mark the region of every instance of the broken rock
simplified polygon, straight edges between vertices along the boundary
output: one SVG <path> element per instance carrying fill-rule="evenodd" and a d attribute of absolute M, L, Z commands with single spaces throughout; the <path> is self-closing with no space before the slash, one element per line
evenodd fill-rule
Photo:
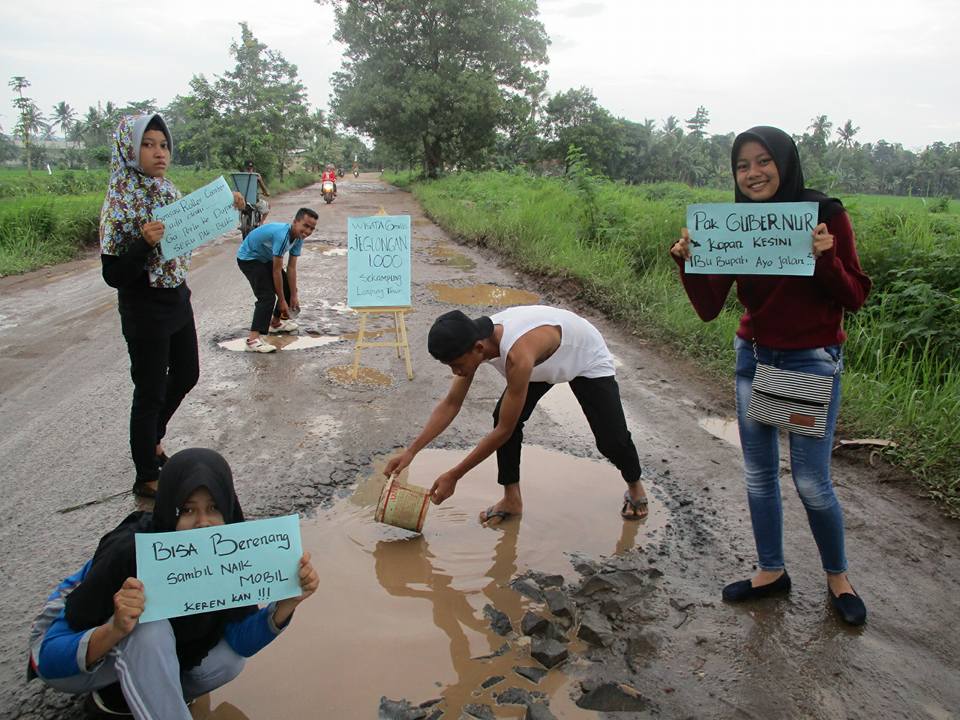
<path fill-rule="evenodd" d="M 547 668 L 552 668 L 564 660 L 568 657 L 568 651 L 566 647 L 556 640 L 545 638 L 535 638 L 532 643 L 531 648 L 531 656 Z"/>

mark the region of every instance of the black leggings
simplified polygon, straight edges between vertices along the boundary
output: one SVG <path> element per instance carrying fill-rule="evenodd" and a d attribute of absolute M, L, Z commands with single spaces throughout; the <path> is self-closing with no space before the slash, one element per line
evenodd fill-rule
<path fill-rule="evenodd" d="M 596 378 L 575 377 L 569 384 L 585 415 L 595 438 L 598 451 L 617 467 L 626 482 L 631 483 L 638 481 L 641 476 L 641 469 L 636 448 L 626 424 L 617 382 L 613 376 Z M 539 401 L 554 385 L 544 382 L 531 382 L 528 386 L 526 401 L 513 433 L 506 443 L 497 450 L 498 483 L 502 485 L 517 483 L 520 479 L 520 463 L 524 424 Z M 498 421 L 503 395 L 501 395 L 493 414 L 495 427 Z"/>
<path fill-rule="evenodd" d="M 243 260 L 237 259 L 238 265 L 248 280 L 256 298 L 254 312 L 250 330 L 265 334 L 269 332 L 271 316 L 279 318 L 280 314 L 280 306 L 277 300 L 273 281 L 272 262 L 265 263 L 255 260 Z M 282 270 L 282 284 L 286 302 L 290 302 L 290 290 L 288 278 L 286 271 Z"/>
<path fill-rule="evenodd" d="M 191 314 L 189 322 L 172 334 L 159 337 L 126 337 L 131 363 L 131 375 L 134 385 L 134 391 L 130 419 L 130 445 L 138 482 L 155 481 L 160 473 L 155 447 L 165 436 L 168 422 L 186 395 L 197 383 L 199 376 L 198 345 L 194 321 Z"/>

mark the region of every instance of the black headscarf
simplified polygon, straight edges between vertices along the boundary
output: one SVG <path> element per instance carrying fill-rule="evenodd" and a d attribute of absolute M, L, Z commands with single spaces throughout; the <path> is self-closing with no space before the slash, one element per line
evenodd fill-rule
<path fill-rule="evenodd" d="M 819 206 L 819 222 L 825 222 L 844 209 L 840 199 L 831 198 L 821 192 L 805 188 L 804 179 L 797 146 L 791 136 L 780 129 L 768 126 L 756 126 L 738 135 L 734 141 L 731 154 L 732 169 L 734 176 L 735 198 L 736 202 L 754 202 L 744 195 L 736 183 L 736 166 L 740 149 L 745 142 L 756 141 L 765 147 L 772 155 L 778 171 L 780 184 L 776 193 L 768 202 L 817 202 Z"/>
<path fill-rule="evenodd" d="M 113 613 L 113 595 L 128 577 L 136 577 L 135 533 L 175 531 L 180 508 L 195 490 L 204 487 L 209 491 L 227 524 L 244 521 L 244 517 L 235 493 L 230 467 L 222 456 L 210 449 L 194 448 L 175 453 L 165 464 L 160 474 L 154 512 L 134 512 L 101 539 L 89 570 L 80 585 L 67 596 L 65 618 L 73 630 L 83 630 L 105 623 Z M 256 605 L 172 618 L 170 622 L 175 634 L 178 659 L 183 670 L 195 667 L 220 640 L 226 623 L 243 618 L 256 610 Z"/>

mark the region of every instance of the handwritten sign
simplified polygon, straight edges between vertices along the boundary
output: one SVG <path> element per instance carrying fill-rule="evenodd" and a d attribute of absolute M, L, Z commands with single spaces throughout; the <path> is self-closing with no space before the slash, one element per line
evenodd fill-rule
<path fill-rule="evenodd" d="M 164 234 L 161 240 L 161 248 L 164 259 L 169 260 L 182 255 L 238 226 L 238 213 L 233 205 L 233 194 L 222 176 L 216 180 L 173 203 L 154 211 L 154 219 L 165 224 Z"/>
<path fill-rule="evenodd" d="M 411 281 L 411 221 L 408 215 L 394 216 L 379 215 L 375 216 L 348 218 L 348 306 L 352 308 L 394 306 L 409 306 L 411 301 L 410 285 Z"/>
<path fill-rule="evenodd" d="M 141 618 L 143 622 L 270 602 L 300 595 L 299 564 L 302 553 L 298 514 L 282 517 L 165 533 L 139 533 L 135 536 L 137 576 L 145 586 L 146 606 Z"/>
<path fill-rule="evenodd" d="M 818 222 L 818 204 L 813 202 L 791 203 L 738 203 L 696 204 L 687 206 L 687 226 L 691 239 L 691 258 L 685 262 L 685 272 L 693 274 L 743 274 L 812 276 L 816 260 L 812 253 L 812 233 Z"/>

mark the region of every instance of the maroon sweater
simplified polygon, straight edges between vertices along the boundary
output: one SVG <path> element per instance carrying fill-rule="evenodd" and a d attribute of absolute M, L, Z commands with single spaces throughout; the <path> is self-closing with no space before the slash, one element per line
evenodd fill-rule
<path fill-rule="evenodd" d="M 709 322 L 720 313 L 733 281 L 737 282 L 737 297 L 746 309 L 736 335 L 748 341 L 755 339 L 762 346 L 783 350 L 806 349 L 840 344 L 847 338 L 843 328 L 843 311 L 855 311 L 863 305 L 872 285 L 870 278 L 862 271 L 856 251 L 854 233 L 847 212 L 838 212 L 827 223 L 829 231 L 835 238 L 834 247 L 823 253 L 816 261 L 813 277 L 748 275 L 686 274 L 682 260 L 674 258 L 679 265 L 682 282 L 690 300 L 701 319 Z"/>

